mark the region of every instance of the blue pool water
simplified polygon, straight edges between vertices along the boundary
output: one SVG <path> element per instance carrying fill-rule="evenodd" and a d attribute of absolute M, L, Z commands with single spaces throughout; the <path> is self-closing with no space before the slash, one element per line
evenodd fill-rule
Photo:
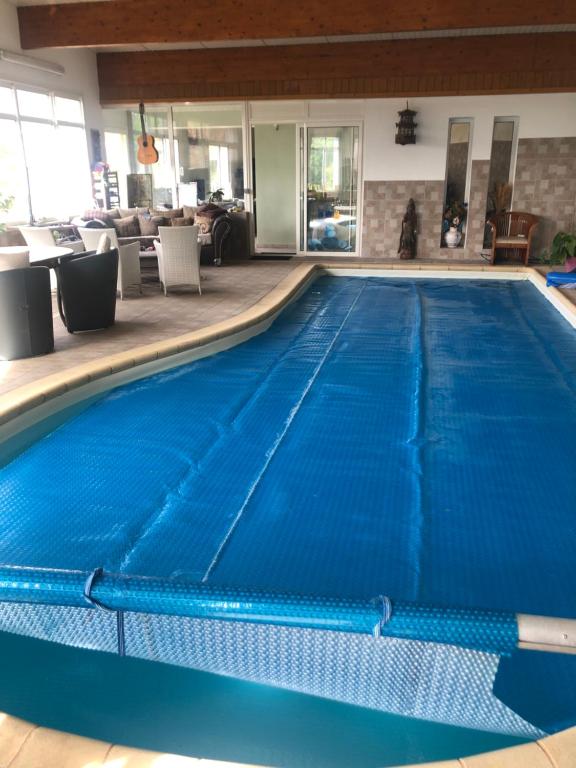
<path fill-rule="evenodd" d="M 269 687 L 171 666 L 76 649 L 0 633 L 0 710 L 51 727 L 109 741 L 157 750 L 221 760 L 287 768 L 377 768 L 449 758 L 516 745 L 519 739 L 400 717 Z"/>
<path fill-rule="evenodd" d="M 576 429 L 576 333 L 529 283 L 522 281 L 354 278 L 320 279 L 263 334 L 231 350 L 115 389 L 10 461 L 0 473 L 0 564 L 42 569 L 52 602 L 65 604 L 57 568 L 86 574 L 97 568 L 134 579 L 145 590 L 147 577 L 159 578 L 169 599 L 187 584 L 310 595 L 329 600 L 369 600 L 378 595 L 416 604 L 576 617 L 576 486 L 572 481 Z M 422 717 L 470 724 L 476 715 L 465 693 L 473 677 L 483 696 L 493 683 L 498 697 L 538 728 L 549 732 L 576 721 L 576 703 L 566 691 L 559 696 L 556 681 L 576 679 L 576 660 L 522 653 L 500 663 L 486 654 L 461 658 L 460 692 L 416 708 Z M 29 614 L 6 609 L 0 610 L 0 627 L 83 646 L 114 649 L 108 624 L 87 639 L 85 626 L 64 613 Z M 209 629 L 142 620 L 130 653 L 156 658 L 194 666 L 202 665 L 190 650 L 182 656 L 177 639 L 190 632 L 190 648 L 201 647 Z M 227 638 L 223 629 L 205 645 L 217 658 L 221 643 L 230 642 L 237 655 L 232 665 L 205 667 L 323 693 L 324 682 L 301 686 L 292 668 L 271 674 L 242 672 L 256 636 Z M 402 660 L 417 665 L 401 673 L 398 712 L 410 712 L 427 648 L 402 646 Z M 386 708 L 394 697 L 375 699 L 364 671 L 358 697 L 333 685 L 337 697 Z M 478 727 L 493 728 L 506 718 L 485 698 Z M 445 662 L 443 678 L 455 685 L 456 652 Z M 505 721 L 510 733 L 529 733 L 520 722 Z M 388 671 L 396 646 L 388 644 L 382 669 Z M 155 613 L 141 598 L 138 611 Z"/>

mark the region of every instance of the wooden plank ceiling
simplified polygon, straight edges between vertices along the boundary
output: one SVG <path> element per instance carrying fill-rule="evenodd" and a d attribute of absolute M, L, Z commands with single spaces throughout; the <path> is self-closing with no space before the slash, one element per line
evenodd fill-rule
<path fill-rule="evenodd" d="M 114 0 L 110 2 L 86 2 L 18 7 L 22 47 L 99 47 L 98 65 L 102 104 L 139 101 L 163 101 L 363 97 L 576 91 L 576 0 L 486 0 L 480 9 L 477 0 L 352 0 L 194 0 Z M 526 34 L 508 34 L 507 27 L 537 27 Z M 138 46 L 144 50 L 106 51 L 106 47 Z M 345 40 L 349 36 L 372 35 L 371 40 Z M 156 46 L 178 50 L 145 50 Z M 406 39 L 389 39 L 396 33 Z"/>
<path fill-rule="evenodd" d="M 576 91 L 576 33 L 553 33 L 549 34 L 484 36 L 289 46 L 111 53 L 98 54 L 101 103 L 108 104 L 138 101 L 180 101 L 309 98 L 359 98 L 431 95 L 493 94 Z"/>
<path fill-rule="evenodd" d="M 572 0 L 486 0 L 480 4 L 475 0 L 332 0 L 197 0 L 115 0 L 111 2 L 83 2 L 18 7 L 22 48 L 97 46 L 136 44 L 255 40 L 407 32 L 426 30 L 452 30 L 488 27 L 576 24 L 576 2 Z"/>

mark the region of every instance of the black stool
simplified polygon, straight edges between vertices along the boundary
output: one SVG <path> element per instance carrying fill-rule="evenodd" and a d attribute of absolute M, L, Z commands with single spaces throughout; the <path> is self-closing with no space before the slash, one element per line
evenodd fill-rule
<path fill-rule="evenodd" d="M 52 311 L 49 268 L 43 267 L 20 268 L 0 271 L 0 359 L 10 360 L 48 354 L 54 350 Z"/>

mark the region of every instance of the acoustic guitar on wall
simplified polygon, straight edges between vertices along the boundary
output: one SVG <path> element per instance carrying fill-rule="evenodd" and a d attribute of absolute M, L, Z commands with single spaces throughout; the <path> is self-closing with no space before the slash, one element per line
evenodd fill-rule
<path fill-rule="evenodd" d="M 146 133 L 144 117 L 144 104 L 140 103 L 139 107 L 141 126 L 141 134 L 137 139 L 138 146 L 137 155 L 138 162 L 144 165 L 149 165 L 158 162 L 159 155 L 154 145 L 155 142 L 154 137 Z"/>

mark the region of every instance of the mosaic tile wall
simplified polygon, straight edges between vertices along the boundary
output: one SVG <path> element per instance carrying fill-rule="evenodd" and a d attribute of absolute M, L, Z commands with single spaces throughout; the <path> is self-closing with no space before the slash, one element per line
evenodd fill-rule
<path fill-rule="evenodd" d="M 362 254 L 365 259 L 396 259 L 401 231 L 401 223 L 410 196 L 414 199 L 418 218 L 418 245 L 417 258 L 440 260 L 479 260 L 483 241 L 489 168 L 489 161 L 472 161 L 468 227 L 465 246 L 457 249 L 440 248 L 440 244 L 443 207 L 444 181 L 375 181 L 365 182 Z"/>
<path fill-rule="evenodd" d="M 486 214 L 487 200 L 490 166 L 490 160 L 473 160 L 471 166 L 471 176 L 467 224 L 466 242 L 463 257 L 476 260 L 480 258 L 480 252 L 483 248 Z"/>
<path fill-rule="evenodd" d="M 473 160 L 472 165 L 466 240 L 464 247 L 455 249 L 440 248 L 440 239 L 444 186 L 444 181 L 371 181 L 364 184 L 364 213 L 362 255 L 366 258 L 381 259 L 396 259 L 403 215 L 410 196 L 415 200 L 418 217 L 418 258 L 481 261 L 483 243 L 490 164 L 490 160 Z M 519 140 L 514 187 L 513 210 L 531 212 L 543 218 L 535 235 L 531 256 L 536 257 L 549 247 L 552 239 L 558 230 L 576 232 L 576 137 L 564 138 L 523 139 Z"/>
<path fill-rule="evenodd" d="M 365 258 L 397 259 L 402 220 L 409 199 L 414 198 L 418 219 L 418 256 L 426 257 L 439 251 L 444 183 L 443 181 L 372 181 L 364 183 L 364 204 L 362 254 Z"/>
<path fill-rule="evenodd" d="M 540 255 L 542 251 L 550 247 L 551 240 L 558 230 L 574 232 L 576 228 L 576 137 L 558 138 L 520 139 L 518 147 L 512 209 L 534 213 L 543 217 L 533 238 L 532 257 Z"/>

